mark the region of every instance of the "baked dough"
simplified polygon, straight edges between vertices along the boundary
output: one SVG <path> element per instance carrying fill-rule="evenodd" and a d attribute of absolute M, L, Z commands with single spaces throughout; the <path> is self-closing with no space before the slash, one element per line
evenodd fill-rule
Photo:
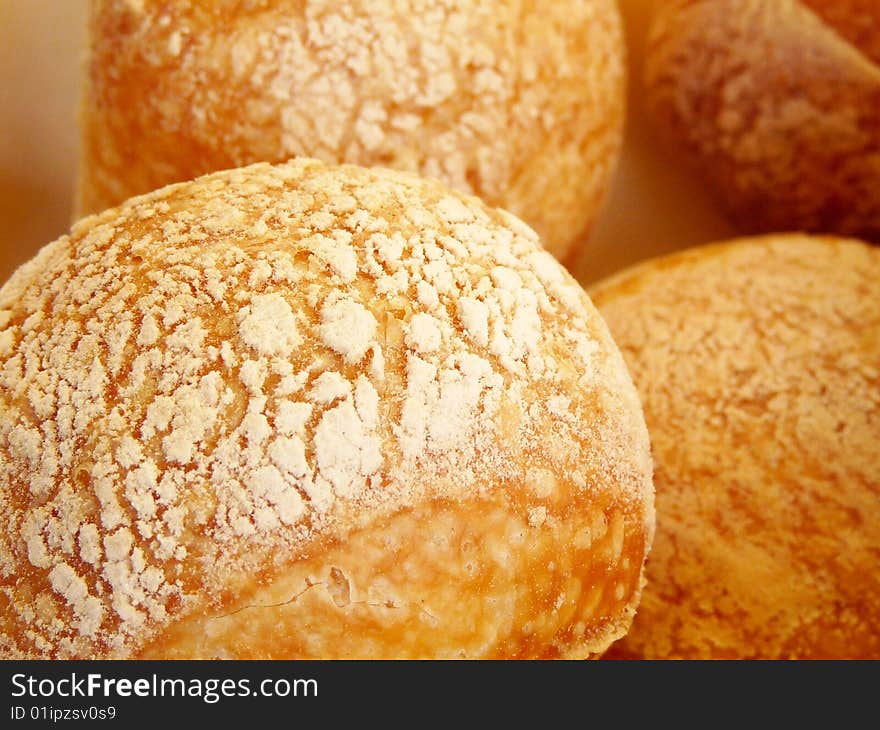
<path fill-rule="evenodd" d="M 666 0 L 659 4 L 647 50 L 646 83 L 649 106 L 669 138 L 678 141 L 744 232 L 798 230 L 840 233 L 880 241 L 880 4 L 875 0 Z"/>
<path fill-rule="evenodd" d="M 591 292 L 628 364 L 642 398 L 655 456 L 658 534 L 647 568 L 648 582 L 632 632 L 609 652 L 612 657 L 676 658 L 880 658 L 880 366 L 880 251 L 860 242 L 795 235 L 781 235 L 701 248 L 646 263 L 597 285 Z"/>
<path fill-rule="evenodd" d="M 215 3 L 198 0 L 97 0 L 92 3 L 88 73 L 82 105 L 82 156 L 77 208 L 80 214 L 99 211 L 128 197 L 201 174 L 260 161 L 280 162 L 298 156 L 419 172 L 516 213 L 536 229 L 551 252 L 562 258 L 591 224 L 606 190 L 621 146 L 624 111 L 624 49 L 620 16 L 615 0 L 584 0 L 534 4 L 520 0 L 456 0 L 445 3 L 373 0 L 356 3 L 279 0 Z"/>
<path fill-rule="evenodd" d="M 520 221 L 505 212 L 408 174 L 300 161 L 274 167 L 263 163 L 170 186 L 79 222 L 70 235 L 48 245 L 0 290 L 0 651 L 5 658 L 586 657 L 600 653 L 628 629 L 639 597 L 643 562 L 653 534 L 653 498 L 649 444 L 640 405 L 619 352 L 585 293 Z"/>

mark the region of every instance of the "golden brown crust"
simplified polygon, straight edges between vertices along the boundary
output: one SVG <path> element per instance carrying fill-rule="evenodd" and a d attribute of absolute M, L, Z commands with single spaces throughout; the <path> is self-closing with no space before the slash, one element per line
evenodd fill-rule
<path fill-rule="evenodd" d="M 880 20 L 880 7 L 871 0 L 850 0 L 846 2 L 781 0 L 675 0 L 661 4 L 652 29 L 646 63 L 646 80 L 650 106 L 668 135 L 680 142 L 744 231 L 802 230 L 835 232 L 880 240 Z"/>
<path fill-rule="evenodd" d="M 637 560 L 647 549 L 643 530 L 627 528 L 628 517 L 615 506 L 555 493 L 548 509 L 536 520 L 527 500 L 518 504 L 514 495 L 526 485 L 514 484 L 507 493 L 462 504 L 435 502 L 398 514 L 294 564 L 265 587 L 252 583 L 253 590 L 217 615 L 190 615 L 145 647 L 140 658 L 348 658 L 584 658 L 596 657 L 629 629 L 641 587 L 641 565 Z"/>
<path fill-rule="evenodd" d="M 301 161 L 274 167 L 262 164 L 168 187 L 77 223 L 71 235 L 49 245 L 0 290 L 0 650 L 4 656 L 38 657 L 417 655 L 511 656 L 596 653 L 626 629 L 638 598 L 641 566 L 653 529 L 650 453 L 638 399 L 619 353 L 584 292 L 521 222 L 504 212 L 410 175 Z M 439 577 L 470 566 L 477 582 L 463 618 Z M 369 604 L 319 601 L 331 593 L 304 589 L 326 580 L 336 569 Z M 334 644 L 333 633 L 358 627 L 345 643 Z M 441 560 L 430 545 L 433 539 L 450 543 Z M 242 643 L 260 625 L 272 636 Z M 437 624 L 415 622 L 411 607 Z M 279 603 L 278 611 L 244 607 Z M 233 642 L 214 641 L 221 628 Z"/>
<path fill-rule="evenodd" d="M 656 471 L 658 533 L 647 569 L 647 584 L 632 632 L 609 652 L 612 657 L 681 658 L 880 658 L 880 459 L 880 252 L 860 242 L 786 234 L 701 248 L 644 264 L 597 285 L 592 294 L 626 359 L 641 395 L 650 432 Z"/>
<path fill-rule="evenodd" d="M 220 4 L 201 0 L 93 0 L 88 83 L 82 106 L 83 149 L 77 207 L 80 213 L 94 212 L 168 183 L 259 161 L 280 162 L 296 156 L 417 171 L 514 212 L 535 228 L 552 252 L 561 257 L 595 217 L 621 145 L 624 97 L 624 54 L 620 16 L 614 0 L 550 3 L 462 0 L 451 3 L 365 2 L 354 5 L 322 1 L 256 0 Z"/>

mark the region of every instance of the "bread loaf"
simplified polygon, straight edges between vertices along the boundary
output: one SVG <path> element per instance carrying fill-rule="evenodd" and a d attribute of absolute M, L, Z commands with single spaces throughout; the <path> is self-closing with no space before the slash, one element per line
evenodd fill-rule
<path fill-rule="evenodd" d="M 209 172 L 262 161 L 281 162 L 295 156 L 420 172 L 515 213 L 536 229 L 551 252 L 563 258 L 594 220 L 621 145 L 624 101 L 624 49 L 617 0 L 589 0 L 546 3 L 459 0 L 449 3 L 374 0 L 341 4 L 327 1 L 257 0 L 216 3 L 199 0 L 98 0 L 92 3 L 88 73 L 82 104 L 83 148 L 78 196 L 78 213 L 95 212 L 135 195 Z"/>
<path fill-rule="evenodd" d="M 797 230 L 840 233 L 880 241 L 880 2 L 868 0 L 669 0 L 659 3 L 646 58 L 646 83 L 649 105 L 666 136 L 676 142 L 710 184 L 742 232 Z"/>
<path fill-rule="evenodd" d="M 274 167 L 263 163 L 164 188 L 82 221 L 18 271 L 0 293 L 0 651 L 5 658 L 585 657 L 597 655 L 627 630 L 640 594 L 642 566 L 654 530 L 651 461 L 642 411 L 622 359 L 586 294 L 515 217 L 412 175 L 300 160 Z"/>
<path fill-rule="evenodd" d="M 880 251 L 861 242 L 794 235 L 779 235 L 696 249 L 642 264 L 597 285 L 591 292 L 629 366 L 643 402 L 655 460 L 657 499 L 657 538 L 647 568 L 647 585 L 632 632 L 611 649 L 610 656 L 637 658 L 880 658 L 880 457 Z"/>

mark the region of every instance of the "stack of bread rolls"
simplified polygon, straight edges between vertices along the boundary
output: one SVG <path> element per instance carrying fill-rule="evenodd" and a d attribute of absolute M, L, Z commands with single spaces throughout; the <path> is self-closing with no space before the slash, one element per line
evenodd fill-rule
<path fill-rule="evenodd" d="M 74 228 L 17 271 L 0 294 L 0 657 L 18 658 L 880 658 L 880 251 L 863 241 L 786 232 L 795 229 L 880 238 L 880 12 L 868 0 L 672 0 L 656 3 L 643 78 L 651 124 L 693 163 L 693 181 L 707 181 L 740 232 L 775 231 L 646 261 L 583 290 L 560 263 L 595 255 L 586 244 L 621 148 L 627 59 L 617 1 L 445 3 L 97 0 L 90 5 L 89 45 L 81 112 L 82 146 Z M 654 206 L 653 216 L 688 215 Z"/>

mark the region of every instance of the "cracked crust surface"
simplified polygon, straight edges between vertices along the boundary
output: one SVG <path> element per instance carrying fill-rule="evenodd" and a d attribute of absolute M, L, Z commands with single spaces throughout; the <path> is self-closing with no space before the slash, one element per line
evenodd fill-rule
<path fill-rule="evenodd" d="M 521 222 L 505 212 L 408 174 L 299 161 L 277 166 L 259 164 L 168 187 L 82 221 L 18 271 L 0 292 L 0 645 L 4 657 L 429 657 L 589 656 L 601 652 L 628 627 L 640 593 L 642 565 L 654 531 L 651 460 L 641 407 L 619 352 L 585 293 Z"/>
<path fill-rule="evenodd" d="M 218 3 L 201 0 L 95 0 L 92 5 L 88 80 L 81 111 L 83 142 L 77 208 L 84 215 L 161 186 L 213 171 L 262 161 L 279 162 L 298 156 L 418 172 L 511 211 L 534 227 L 552 252 L 561 258 L 594 220 L 621 146 L 624 104 L 624 51 L 620 15 L 614 0 L 547 3 L 407 0 L 340 3 L 320 1 L 253 0 Z"/>
<path fill-rule="evenodd" d="M 646 81 L 651 109 L 669 136 L 679 141 L 737 222 L 747 231 L 800 230 L 841 233 L 880 241 L 880 5 L 872 0 L 671 0 L 662 4 L 653 23 L 646 62 Z"/>
<path fill-rule="evenodd" d="M 641 395 L 655 456 L 658 534 L 647 568 L 647 586 L 631 633 L 612 648 L 609 656 L 639 658 L 880 658 L 880 328 L 880 252 L 860 242 L 788 234 L 701 248 L 643 264 L 597 285 L 591 293 L 623 353 Z"/>

